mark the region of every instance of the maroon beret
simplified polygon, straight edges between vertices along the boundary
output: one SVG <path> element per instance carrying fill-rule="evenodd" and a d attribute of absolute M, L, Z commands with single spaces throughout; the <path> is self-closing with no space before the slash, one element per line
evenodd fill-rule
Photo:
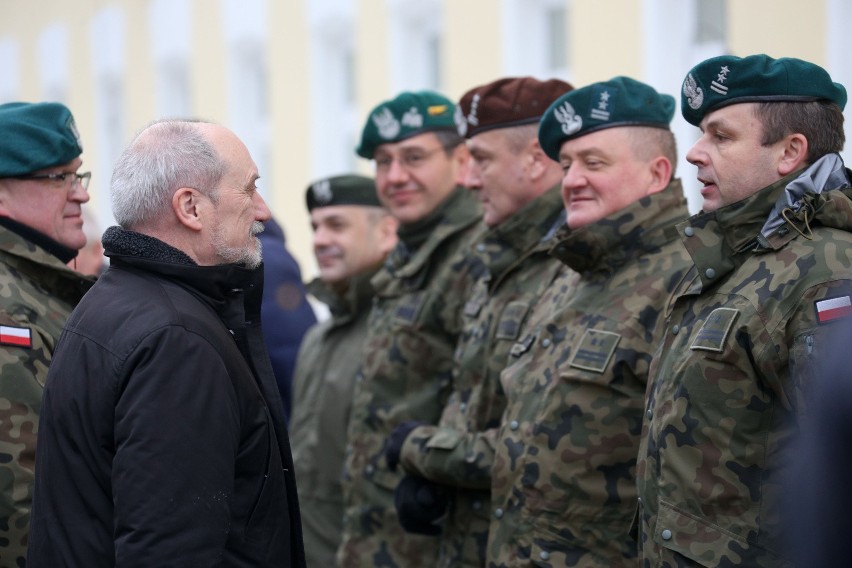
<path fill-rule="evenodd" d="M 569 83 L 556 79 L 541 81 L 531 77 L 513 77 L 500 79 L 490 83 L 473 88 L 463 95 L 456 108 L 455 121 L 460 135 L 468 139 L 479 133 L 492 129 L 537 123 L 549 106 L 562 95 L 574 88 Z"/>

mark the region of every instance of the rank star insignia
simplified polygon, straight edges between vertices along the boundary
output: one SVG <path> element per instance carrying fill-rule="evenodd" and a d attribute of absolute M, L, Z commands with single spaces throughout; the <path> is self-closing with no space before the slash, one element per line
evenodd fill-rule
<path fill-rule="evenodd" d="M 728 66 L 722 66 L 717 76 L 716 80 L 711 82 L 711 90 L 718 93 L 722 95 L 728 95 L 728 87 L 724 84 L 728 77 L 727 77 L 730 70 Z"/>
<path fill-rule="evenodd" d="M 607 121 L 610 119 L 610 112 L 608 111 L 610 95 L 608 91 L 604 90 L 599 95 L 597 106 L 597 108 L 592 108 L 590 112 L 590 116 L 595 119 Z"/>

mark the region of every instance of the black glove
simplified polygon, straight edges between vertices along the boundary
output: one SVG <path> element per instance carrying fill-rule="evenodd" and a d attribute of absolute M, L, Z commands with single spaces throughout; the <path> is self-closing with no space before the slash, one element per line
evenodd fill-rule
<path fill-rule="evenodd" d="M 420 421 L 412 420 L 399 424 L 391 433 L 386 441 L 385 450 L 385 457 L 387 465 L 390 471 L 396 471 L 400 458 L 400 454 L 405 441 L 408 436 L 413 429 L 422 424 Z"/>
<path fill-rule="evenodd" d="M 394 493 L 395 506 L 400 523 L 405 530 L 410 533 L 428 535 L 439 535 L 443 527 L 438 522 L 446 513 L 449 503 L 449 494 L 444 487 L 420 477 L 406 475 L 398 484 Z"/>

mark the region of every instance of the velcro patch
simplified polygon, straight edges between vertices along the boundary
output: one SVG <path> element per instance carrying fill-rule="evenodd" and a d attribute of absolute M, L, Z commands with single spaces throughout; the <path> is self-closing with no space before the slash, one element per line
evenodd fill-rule
<path fill-rule="evenodd" d="M 601 373 L 605 371 L 620 340 L 621 335 L 616 333 L 591 329 L 587 329 L 582 338 L 569 364 L 573 367 L 594 372 Z"/>
<path fill-rule="evenodd" d="M 708 316 L 695 338 L 690 348 L 692 350 L 703 350 L 715 352 L 722 352 L 728 336 L 739 313 L 739 310 L 731 308 L 717 308 Z"/>
<path fill-rule="evenodd" d="M 518 337 L 521 327 L 529 308 L 528 302 L 514 301 L 507 304 L 502 313 L 497 328 L 495 335 L 497 339 L 506 340 L 514 340 Z"/>
<path fill-rule="evenodd" d="M 815 307 L 818 323 L 822 324 L 844 318 L 852 315 L 852 302 L 849 295 L 844 296 L 827 299 L 815 302 Z"/>
<path fill-rule="evenodd" d="M 0 345 L 6 345 L 27 348 L 32 348 L 32 332 L 30 328 L 10 326 L 0 325 Z"/>
<path fill-rule="evenodd" d="M 478 316 L 483 306 L 487 302 L 488 296 L 487 286 L 477 286 L 471 298 L 465 303 L 464 310 L 464 315 L 469 318 L 474 318 Z"/>
<path fill-rule="evenodd" d="M 395 314 L 395 319 L 407 324 L 411 324 L 417 321 L 418 315 L 425 300 L 425 291 L 410 294 L 405 297 L 397 308 Z"/>

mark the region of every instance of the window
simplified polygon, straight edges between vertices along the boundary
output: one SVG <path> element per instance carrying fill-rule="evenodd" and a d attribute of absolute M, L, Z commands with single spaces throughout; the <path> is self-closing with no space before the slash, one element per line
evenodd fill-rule
<path fill-rule="evenodd" d="M 190 18 L 190 8 L 187 0 L 154 0 L 149 7 L 149 42 L 152 47 L 155 70 L 155 86 L 157 115 L 172 117 L 188 116 L 191 112 L 191 101 L 189 75 L 187 61 L 190 51 L 190 37 L 189 32 L 192 28 Z"/>
<path fill-rule="evenodd" d="M 106 225 L 111 225 L 113 220 L 109 196 L 109 182 L 115 162 L 127 142 L 125 135 L 125 97 L 124 76 L 126 63 L 124 57 L 125 19 L 124 14 L 119 7 L 108 7 L 96 13 L 92 22 L 90 40 L 94 76 L 96 112 L 95 116 L 96 130 L 94 134 L 94 144 L 97 155 L 97 160 L 90 192 L 96 196 L 97 216 Z M 88 144 L 87 140 L 91 140 L 91 134 L 81 133 L 84 147 Z"/>
<path fill-rule="evenodd" d="M 67 103 L 68 71 L 69 67 L 68 60 L 68 35 L 67 26 L 60 24 L 53 24 L 47 26 L 38 37 L 37 47 L 40 77 L 41 96 L 43 100 Z"/>
<path fill-rule="evenodd" d="M 508 75 L 531 75 L 543 78 L 556 77 L 570 81 L 572 56 L 570 47 L 569 26 L 571 15 L 571 0 L 503 0 L 504 66 Z"/>
<path fill-rule="evenodd" d="M 245 144 L 258 167 L 261 177 L 265 179 L 260 190 L 266 200 L 271 197 L 269 191 L 274 185 L 274 165 L 270 157 L 270 140 L 266 43 L 266 31 L 267 27 L 266 0 L 221 0 L 222 13 L 227 49 L 227 79 L 229 126 Z"/>
<path fill-rule="evenodd" d="M 354 171 L 357 167 L 357 157 L 354 151 L 360 131 L 360 125 L 356 100 L 354 35 L 354 0 L 335 0 L 334 2 L 310 3 L 309 10 L 311 53 L 310 85 L 311 89 L 311 153 L 312 157 L 311 174 L 314 179 Z"/>
<path fill-rule="evenodd" d="M 0 40 L 0 69 L 4 69 L 0 76 L 0 103 L 11 102 L 17 100 L 19 89 L 19 47 L 16 41 L 10 40 Z"/>
<path fill-rule="evenodd" d="M 695 10 L 693 43 L 698 44 L 724 44 L 726 36 L 726 5 L 724 0 L 696 0 Z"/>
<path fill-rule="evenodd" d="M 847 29 L 849 20 L 852 16 L 852 5 L 846 0 L 828 0 L 826 12 L 827 21 L 826 26 L 827 32 L 827 69 L 831 75 L 833 80 L 847 86 L 852 85 L 852 59 L 848 56 L 852 48 L 852 38 Z M 846 150 L 841 153 L 847 165 L 852 163 L 852 153 L 848 150 L 852 144 L 852 121 L 846 120 L 844 125 L 846 136 Z"/>
<path fill-rule="evenodd" d="M 639 78 L 652 85 L 660 91 L 672 95 L 679 104 L 682 84 L 688 70 L 704 59 L 726 53 L 727 32 L 726 9 L 724 0 L 643 0 L 642 35 L 644 39 L 644 76 Z M 701 185 L 696 178 L 696 168 L 685 160 L 685 155 L 697 138 L 700 130 L 686 122 L 677 111 L 671 125 L 677 141 L 679 160 L 676 166 L 676 176 L 681 179 L 690 210 L 693 214 L 700 209 L 703 202 L 700 192 Z"/>
<path fill-rule="evenodd" d="M 442 28 L 442 14 L 441 3 L 437 0 L 387 0 L 390 17 L 391 92 L 395 94 L 404 90 L 416 90 L 429 89 L 442 91 L 443 71 L 441 64 L 443 47 L 441 38 Z"/>

